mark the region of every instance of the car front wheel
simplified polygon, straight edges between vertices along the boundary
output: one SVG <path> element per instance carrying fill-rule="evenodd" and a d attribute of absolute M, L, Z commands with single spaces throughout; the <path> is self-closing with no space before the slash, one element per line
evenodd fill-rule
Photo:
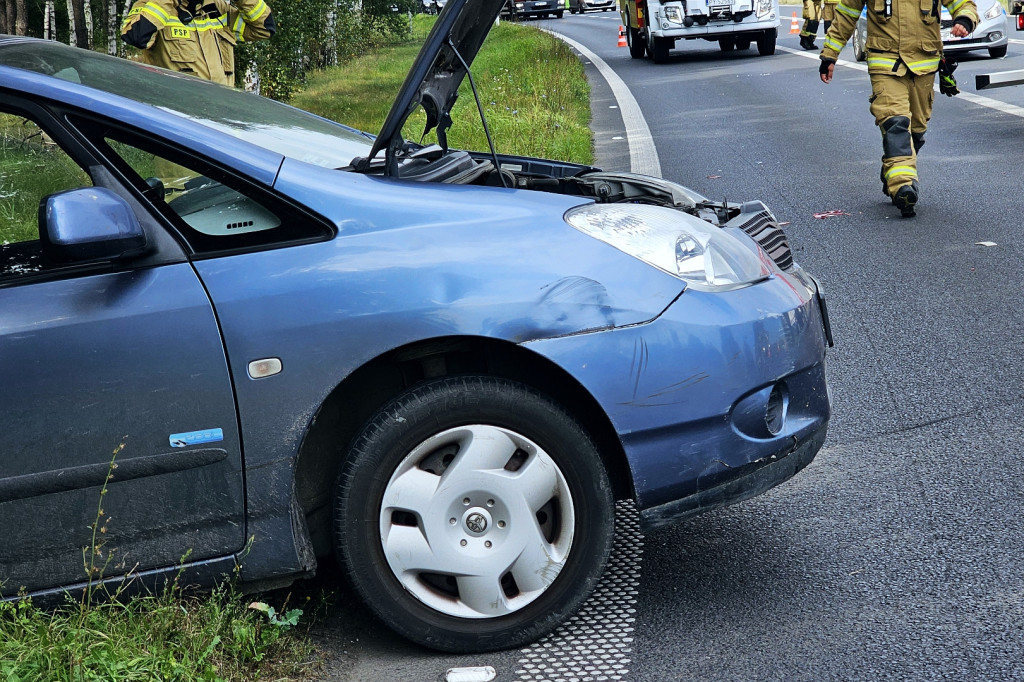
<path fill-rule="evenodd" d="M 518 646 L 544 635 L 572 614 L 595 587 L 610 554 L 613 528 L 613 502 L 608 478 L 600 457 L 583 428 L 553 400 L 518 382 L 479 376 L 442 378 L 410 389 L 378 411 L 355 439 L 337 480 L 334 512 L 336 545 L 341 562 L 364 601 L 388 626 L 417 643 L 443 651 L 478 652 Z"/>
<path fill-rule="evenodd" d="M 1007 45 L 997 47 L 989 48 L 988 52 L 991 58 L 1001 58 L 1006 56 L 1007 52 Z"/>

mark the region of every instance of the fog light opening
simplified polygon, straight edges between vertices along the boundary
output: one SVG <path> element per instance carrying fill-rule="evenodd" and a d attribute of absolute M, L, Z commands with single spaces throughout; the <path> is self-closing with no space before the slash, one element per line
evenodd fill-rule
<path fill-rule="evenodd" d="M 765 425 L 769 433 L 773 436 L 777 436 L 782 430 L 784 425 L 786 414 L 786 404 L 787 402 L 784 387 L 781 383 L 776 383 L 773 388 L 768 399 L 765 414 Z"/>

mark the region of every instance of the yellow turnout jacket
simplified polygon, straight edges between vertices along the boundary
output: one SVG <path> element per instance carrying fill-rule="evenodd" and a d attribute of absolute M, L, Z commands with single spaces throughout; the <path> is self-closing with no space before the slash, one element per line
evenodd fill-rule
<path fill-rule="evenodd" d="M 228 85 L 235 85 L 234 49 L 237 42 L 261 40 L 271 37 L 276 29 L 271 10 L 264 0 L 237 0 L 231 4 L 224 0 L 204 0 L 208 3 L 201 5 L 194 0 L 138 0 L 131 8 L 121 27 L 121 35 L 126 42 L 143 50 L 141 61 Z"/>
<path fill-rule="evenodd" d="M 954 21 L 962 16 L 969 19 L 972 27 L 980 23 L 974 0 L 841 0 L 836 7 L 836 16 L 828 32 L 821 54 L 821 58 L 836 60 L 842 48 L 852 35 L 863 8 L 867 6 L 867 33 L 865 46 L 869 74 L 889 73 L 901 77 L 909 71 L 921 75 L 936 72 L 942 55 L 942 41 L 940 33 L 940 3 L 948 9 Z"/>

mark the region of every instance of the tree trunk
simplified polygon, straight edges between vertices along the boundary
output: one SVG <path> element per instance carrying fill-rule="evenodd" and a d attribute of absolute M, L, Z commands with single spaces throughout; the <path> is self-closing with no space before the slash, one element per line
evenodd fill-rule
<path fill-rule="evenodd" d="M 85 22 L 87 46 L 91 49 L 93 42 L 93 24 L 92 9 L 90 0 L 83 0 L 83 14 Z"/>
<path fill-rule="evenodd" d="M 76 24 L 73 4 L 73 0 L 67 0 L 67 14 L 69 22 L 69 44 L 73 45 L 75 44 Z"/>
<path fill-rule="evenodd" d="M 117 38 L 119 34 L 118 16 L 117 9 L 117 0 L 106 0 L 107 30 L 107 51 L 109 55 L 117 56 Z"/>
<path fill-rule="evenodd" d="M 24 36 L 27 35 L 27 10 L 25 0 L 16 0 L 16 9 L 15 32 L 16 35 Z"/>
<path fill-rule="evenodd" d="M 0 34 L 9 34 L 10 30 L 7 24 L 7 0 L 0 0 Z"/>
<path fill-rule="evenodd" d="M 91 47 L 87 29 L 85 13 L 85 0 L 69 0 L 71 4 L 72 10 L 74 17 L 74 29 L 72 37 L 71 44 L 77 47 L 87 49 Z"/>

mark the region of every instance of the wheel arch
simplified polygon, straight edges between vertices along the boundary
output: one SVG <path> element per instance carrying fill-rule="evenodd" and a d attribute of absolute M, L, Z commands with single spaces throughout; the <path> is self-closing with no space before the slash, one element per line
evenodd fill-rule
<path fill-rule="evenodd" d="M 296 496 L 305 514 L 316 554 L 325 555 L 332 551 L 331 525 L 332 521 L 331 501 L 337 473 L 352 440 L 365 423 L 388 401 L 407 389 L 425 380 L 457 374 L 478 374 L 518 381 L 550 396 L 573 416 L 591 436 L 611 480 L 615 499 L 636 499 L 631 471 L 620 441 L 607 415 L 595 399 L 574 377 L 552 361 L 522 346 L 506 341 L 482 337 L 455 336 L 425 340 L 395 349 L 373 359 L 349 374 L 328 396 L 317 411 L 300 446 L 294 472 Z"/>

